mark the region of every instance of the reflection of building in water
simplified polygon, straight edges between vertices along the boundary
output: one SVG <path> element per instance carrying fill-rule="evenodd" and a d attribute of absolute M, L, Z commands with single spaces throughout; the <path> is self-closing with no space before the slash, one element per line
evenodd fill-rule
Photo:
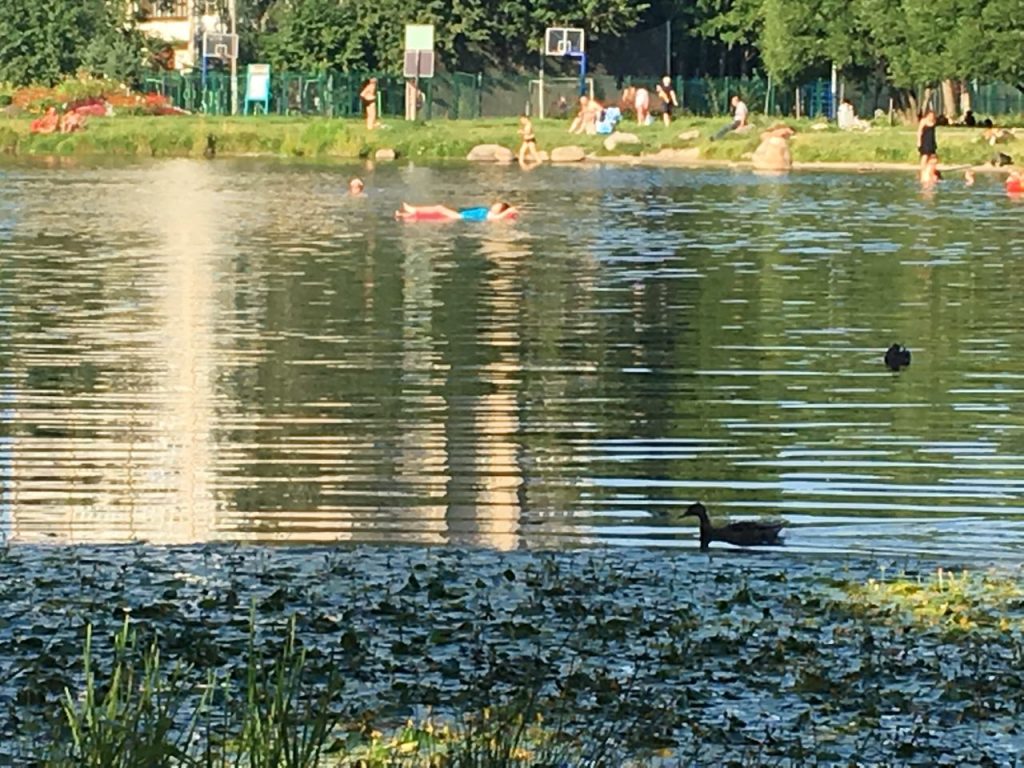
<path fill-rule="evenodd" d="M 403 338 L 400 415 L 398 426 L 398 452 L 395 471 L 404 507 L 393 511 L 397 515 L 415 514 L 406 527 L 416 532 L 415 540 L 443 544 L 446 532 L 447 439 L 445 432 L 446 407 L 443 397 L 436 392 L 441 366 L 432 342 L 433 301 L 436 277 L 430 253 L 412 241 L 406 243 L 402 274 L 402 316 Z"/>
<path fill-rule="evenodd" d="M 518 277 L 523 252 L 510 239 L 512 232 L 498 232 L 494 238 L 482 241 L 482 251 L 487 260 L 486 276 L 480 287 L 482 297 L 477 307 L 476 327 L 482 328 L 478 339 L 474 339 L 474 360 L 486 359 L 474 373 L 478 390 L 462 399 L 448 403 L 450 443 L 449 532 L 452 540 L 466 540 L 500 549 L 513 549 L 518 546 L 523 476 L 520 460 L 519 430 L 520 426 L 521 347 L 519 310 L 521 299 Z"/>
<path fill-rule="evenodd" d="M 14 353 L 12 367 L 25 385 L 12 408 L 16 425 L 10 494 L 12 539 L 29 540 L 52 535 L 59 541 L 104 542 L 143 539 L 165 544 L 208 540 L 213 534 L 215 503 L 212 491 L 213 327 L 217 260 L 227 252 L 219 241 L 221 228 L 228 222 L 210 165 L 182 160 L 132 172 L 127 183 L 99 186 L 88 206 L 98 220 L 143 222 L 157 233 L 151 245 L 99 242 L 62 254 L 60 270 L 73 276 L 68 289 L 39 287 L 61 311 L 47 319 L 46 336 L 67 341 L 63 348 L 39 355 L 25 339 Z M 74 393 L 66 372 L 92 368 L 102 371 L 99 380 Z M 65 378 L 53 386 L 33 384 L 30 378 L 40 369 Z M 32 284 L 20 286 L 22 293 L 32 292 Z M 149 231 L 138 240 L 149 241 Z"/>

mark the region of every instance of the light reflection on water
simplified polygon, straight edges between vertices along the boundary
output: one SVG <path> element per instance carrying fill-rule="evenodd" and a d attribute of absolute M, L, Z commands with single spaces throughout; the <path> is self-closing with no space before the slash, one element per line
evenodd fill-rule
<path fill-rule="evenodd" d="M 0 477 L 3 483 L 0 523 L 12 540 L 192 542 L 216 539 L 468 543 L 502 548 L 594 544 L 695 547 L 695 529 L 678 512 L 694 498 L 730 515 L 783 513 L 791 523 L 786 551 L 868 551 L 1013 557 L 1024 536 L 1017 518 L 1024 466 L 1022 330 L 1015 318 L 1022 278 L 1013 244 L 1020 209 L 1001 196 L 995 180 L 921 197 L 909 176 L 796 174 L 779 179 L 741 172 L 614 168 L 546 168 L 530 174 L 506 168 L 383 166 L 373 169 L 260 162 L 171 161 L 129 166 L 7 167 L 0 196 Z M 470 204 L 505 197 L 525 210 L 512 226 L 398 224 L 389 215 L 401 201 Z M 892 375 L 880 361 L 892 341 L 905 341 L 915 354 L 911 369 Z M 346 178 L 356 171 L 367 178 L 368 198 L 345 197 Z"/>

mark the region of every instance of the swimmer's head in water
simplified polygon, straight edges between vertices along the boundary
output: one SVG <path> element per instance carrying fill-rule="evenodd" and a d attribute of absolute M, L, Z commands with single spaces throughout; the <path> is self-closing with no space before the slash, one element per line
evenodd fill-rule
<path fill-rule="evenodd" d="M 499 215 L 504 213 L 512 207 L 509 204 L 504 202 L 498 202 L 491 206 L 489 210 L 491 214 Z"/>
<path fill-rule="evenodd" d="M 361 194 L 364 189 L 364 182 L 359 178 L 357 177 L 350 180 L 349 185 L 349 190 L 351 194 Z"/>

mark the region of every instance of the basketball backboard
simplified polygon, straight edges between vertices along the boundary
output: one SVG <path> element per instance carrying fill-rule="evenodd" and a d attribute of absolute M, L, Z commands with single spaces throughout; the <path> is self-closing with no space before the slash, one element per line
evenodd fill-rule
<path fill-rule="evenodd" d="M 224 33 L 206 33 L 203 37 L 203 54 L 204 58 L 217 58 L 227 61 L 233 59 L 237 59 L 238 51 L 238 36 Z"/>
<path fill-rule="evenodd" d="M 544 51 L 546 56 L 579 56 L 585 53 L 585 34 L 583 29 L 579 28 L 555 27 L 548 27 L 545 33 L 545 46 Z"/>

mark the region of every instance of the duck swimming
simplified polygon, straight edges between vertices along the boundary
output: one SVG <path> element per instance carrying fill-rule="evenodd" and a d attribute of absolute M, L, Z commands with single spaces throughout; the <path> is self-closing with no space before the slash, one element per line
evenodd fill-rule
<path fill-rule="evenodd" d="M 698 518 L 700 525 L 700 551 L 707 551 L 711 541 L 719 541 L 743 547 L 777 544 L 781 543 L 779 535 L 785 524 L 782 520 L 756 520 L 732 522 L 720 527 L 711 525 L 706 509 L 702 503 L 698 502 L 689 506 L 683 516 L 693 516 Z"/>
<path fill-rule="evenodd" d="M 901 345 L 893 343 L 886 352 L 884 358 L 885 363 L 892 371 L 897 371 L 904 367 L 909 366 L 911 361 L 911 355 L 910 351 Z"/>

